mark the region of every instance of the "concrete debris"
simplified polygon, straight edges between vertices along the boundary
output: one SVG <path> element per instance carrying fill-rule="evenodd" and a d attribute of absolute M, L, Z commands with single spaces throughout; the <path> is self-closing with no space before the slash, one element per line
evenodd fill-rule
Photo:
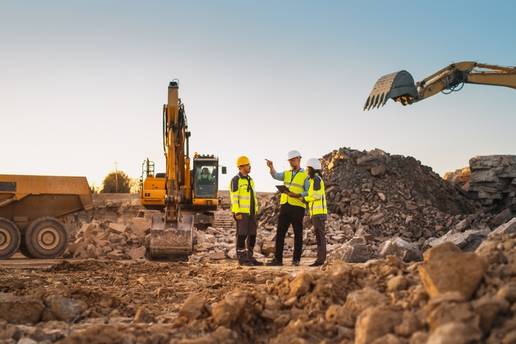
<path fill-rule="evenodd" d="M 480 257 L 474 253 L 470 252 L 461 252 L 459 248 L 451 243 L 446 242 L 425 252 L 424 257 L 424 261 L 419 267 L 419 275 L 426 290 L 431 297 L 436 297 L 448 292 L 457 292 L 462 296 L 464 300 L 469 300 L 477 288 L 486 270 L 486 262 Z"/>
<path fill-rule="evenodd" d="M 456 185 L 476 199 L 483 205 L 490 208 L 499 210 L 508 209 L 512 212 L 516 212 L 516 155 L 491 155 L 487 156 L 478 156 L 469 160 L 469 170 L 459 170 L 447 174 L 445 178 Z"/>

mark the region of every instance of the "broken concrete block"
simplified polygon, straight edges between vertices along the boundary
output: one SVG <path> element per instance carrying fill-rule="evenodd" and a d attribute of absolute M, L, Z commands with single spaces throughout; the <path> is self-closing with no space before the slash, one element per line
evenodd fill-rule
<path fill-rule="evenodd" d="M 425 252 L 424 257 L 424 262 L 418 267 L 421 280 L 428 294 L 433 298 L 448 292 L 457 292 L 466 300 L 470 299 L 482 279 L 487 267 L 484 260 L 474 253 L 470 252 L 463 252 L 456 246 L 450 242 L 446 242 Z"/>

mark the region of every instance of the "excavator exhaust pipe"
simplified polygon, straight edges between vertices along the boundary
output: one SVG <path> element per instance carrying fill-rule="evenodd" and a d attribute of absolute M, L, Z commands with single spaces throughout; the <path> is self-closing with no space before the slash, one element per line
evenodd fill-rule
<path fill-rule="evenodd" d="M 401 71 L 385 75 L 378 79 L 364 105 L 364 111 L 384 106 L 386 102 L 390 99 L 401 102 L 404 105 L 410 104 L 418 100 L 418 96 L 417 88 L 412 76 L 408 71 L 403 70 Z"/>
<path fill-rule="evenodd" d="M 152 223 L 150 231 L 145 240 L 146 254 L 147 258 L 152 259 L 174 259 L 183 260 L 193 253 L 193 237 L 194 215 L 184 214 L 180 216 L 176 224 L 172 225 L 164 221 L 163 214 L 158 213 L 152 215 Z"/>

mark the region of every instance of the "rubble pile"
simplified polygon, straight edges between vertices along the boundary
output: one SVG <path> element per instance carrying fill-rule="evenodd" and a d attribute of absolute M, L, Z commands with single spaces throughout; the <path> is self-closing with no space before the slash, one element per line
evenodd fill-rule
<path fill-rule="evenodd" d="M 20 269 L 12 273 L 2 269 L 0 304 L 0 339 L 7 343 L 25 342 L 94 343 L 277 343 L 422 343 L 513 343 L 516 338 L 516 229 L 514 224 L 492 235 L 473 252 L 464 252 L 451 243 L 444 243 L 426 251 L 422 262 L 406 263 L 394 256 L 358 264 L 334 262 L 322 268 L 299 268 L 288 271 L 274 268 L 236 268 L 225 264 L 132 262 L 128 263 L 91 261 L 61 264 L 47 270 L 37 271 Z"/>
<path fill-rule="evenodd" d="M 75 258 L 92 258 L 113 259 L 117 260 L 126 259 L 139 259 L 144 258 L 145 252 L 144 241 L 151 225 L 150 220 L 142 217 L 134 217 L 128 222 L 122 219 L 117 222 L 111 222 L 106 220 L 101 222 L 96 220 L 83 224 L 78 231 L 73 235 L 64 257 Z"/>
<path fill-rule="evenodd" d="M 394 247 L 405 253 L 400 253 L 406 260 L 421 256 L 419 250 L 428 247 L 428 240 L 450 233 L 461 232 L 467 230 L 486 231 L 486 218 L 483 213 L 472 217 L 472 213 L 477 212 L 476 204 L 439 176 L 414 158 L 388 154 L 378 149 L 366 152 L 343 148 L 323 156 L 322 163 L 330 215 L 327 222 L 327 236 L 329 240 L 329 251 L 339 250 L 339 257 L 352 262 L 362 262 L 377 256 L 382 256 Z M 261 230 L 273 231 L 279 214 L 278 195 L 262 206 L 259 218 Z M 306 249 L 309 255 L 315 250 L 313 236 L 309 235 Z M 307 222 L 305 234 L 310 234 L 311 225 Z M 381 244 L 390 240 L 389 247 Z"/>
<path fill-rule="evenodd" d="M 478 156 L 469 160 L 469 168 L 449 173 L 445 176 L 447 180 L 462 188 L 466 192 L 475 199 L 479 200 L 482 205 L 498 211 L 505 209 L 516 212 L 516 155 L 491 155 L 489 156 Z M 468 170 L 471 172 L 463 172 Z"/>

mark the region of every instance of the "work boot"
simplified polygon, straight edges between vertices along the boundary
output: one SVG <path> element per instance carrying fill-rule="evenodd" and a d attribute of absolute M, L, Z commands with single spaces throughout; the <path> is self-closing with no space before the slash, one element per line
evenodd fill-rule
<path fill-rule="evenodd" d="M 264 265 L 264 263 L 257 260 L 253 257 L 253 253 L 252 252 L 248 252 L 248 259 L 252 264 L 252 265 L 256 266 L 260 266 Z"/>
<path fill-rule="evenodd" d="M 293 260 L 292 263 L 293 266 L 299 266 L 300 265 L 300 261 L 298 260 Z"/>
<path fill-rule="evenodd" d="M 275 258 L 265 264 L 268 266 L 281 266 L 283 265 L 282 261 L 277 260 L 276 258 Z"/>
<path fill-rule="evenodd" d="M 237 254 L 239 265 L 244 266 L 252 266 L 254 265 L 249 259 L 247 251 L 240 251 L 242 252 L 237 252 Z"/>

